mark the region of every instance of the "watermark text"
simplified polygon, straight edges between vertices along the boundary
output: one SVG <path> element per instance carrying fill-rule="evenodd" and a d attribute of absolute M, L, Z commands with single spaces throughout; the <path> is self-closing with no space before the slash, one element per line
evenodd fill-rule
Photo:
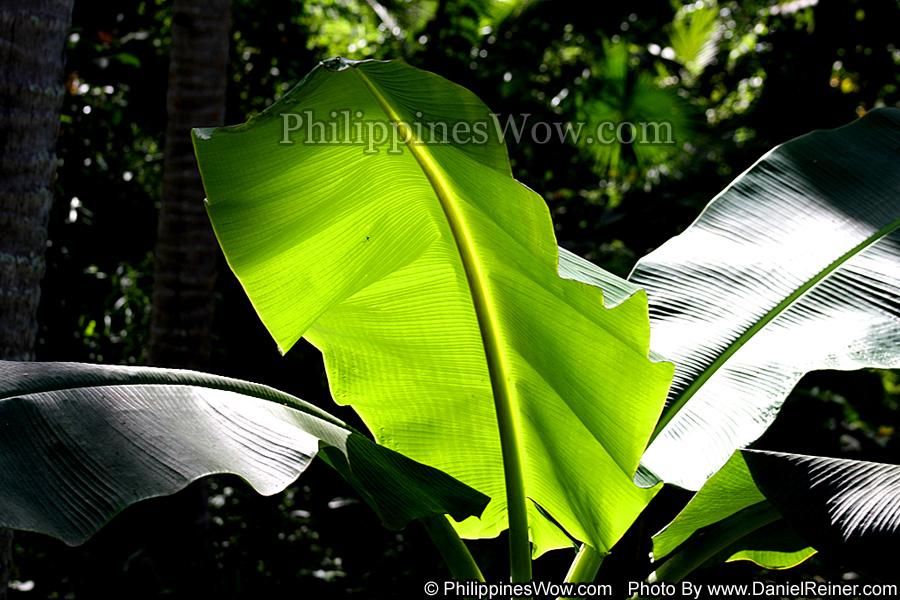
<path fill-rule="evenodd" d="M 416 111 L 414 119 L 406 120 L 400 119 L 366 118 L 365 111 L 348 109 L 334 110 L 323 116 L 310 109 L 297 112 L 280 112 L 281 126 L 279 145 L 342 145 L 362 147 L 364 154 L 376 154 L 383 150 L 389 155 L 401 154 L 406 145 L 427 146 L 453 145 L 457 146 L 499 144 L 504 142 L 544 144 L 553 143 L 566 143 L 594 145 L 627 144 L 672 145 L 676 143 L 672 123 L 668 121 L 622 122 L 605 121 L 589 126 L 584 122 L 551 122 L 534 119 L 530 113 L 513 114 L 488 113 L 484 119 L 462 120 L 451 122 L 425 119 L 421 111 Z"/>

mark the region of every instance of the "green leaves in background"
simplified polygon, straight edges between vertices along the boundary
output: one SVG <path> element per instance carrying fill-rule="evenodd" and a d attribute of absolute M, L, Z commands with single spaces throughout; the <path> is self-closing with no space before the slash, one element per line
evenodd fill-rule
<path fill-rule="evenodd" d="M 333 59 L 317 67 L 286 97 L 243 126 L 195 131 L 195 146 L 208 197 L 208 210 L 225 255 L 272 335 L 285 352 L 303 335 L 323 351 L 334 399 L 354 405 L 380 443 L 442 470 L 492 497 L 481 520 L 469 519 L 457 528 L 466 537 L 494 536 L 507 527 L 506 483 L 523 488 L 535 553 L 572 544 L 569 537 L 541 514 L 543 509 L 571 535 L 605 553 L 625 531 L 654 493 L 632 486 L 632 476 L 661 409 L 672 366 L 648 361 L 649 334 L 644 293 L 636 293 L 613 309 L 605 309 L 600 289 L 561 278 L 557 272 L 558 255 L 548 211 L 542 199 L 512 178 L 505 145 L 493 136 L 489 109 L 470 92 L 439 77 L 396 62 L 350 62 Z M 482 122 L 490 135 L 469 143 L 441 142 L 441 131 L 477 126 Z M 522 471 L 505 473 L 499 435 L 508 435 Z M 375 145 L 379 122 L 402 141 L 393 153 L 389 144 Z M 337 141 L 350 136 L 355 143 L 308 143 L 329 134 L 333 125 Z M 297 126 L 290 144 L 281 144 L 287 122 Z M 344 119 L 343 113 L 363 116 L 359 126 Z M 326 122 L 324 131 L 310 122 L 309 115 Z"/>
<path fill-rule="evenodd" d="M 66 363 L 0 362 L 0 444 L 0 526 L 49 534 L 73 545 L 84 542 L 120 510 L 143 499 L 174 493 L 200 477 L 216 473 L 236 473 L 265 496 L 283 490 L 306 468 L 322 444 L 338 468 L 361 493 L 388 527 L 399 528 L 416 518 L 449 513 L 459 519 L 481 512 L 488 499 L 437 470 L 416 463 L 376 444 L 324 412 L 289 395 L 261 385 L 191 371 Z"/>
<path fill-rule="evenodd" d="M 626 43 L 603 41 L 603 58 L 594 68 L 597 88 L 587 94 L 575 96 L 577 119 L 586 123 L 585 132 L 578 140 L 582 150 L 594 156 L 598 174 L 623 180 L 633 180 L 650 168 L 664 163 L 680 153 L 685 140 L 692 138 L 696 132 L 696 109 L 686 100 L 677 94 L 673 87 L 661 87 L 651 72 L 636 70 L 631 51 Z"/>
<path fill-rule="evenodd" d="M 684 6 L 679 10 L 671 24 L 670 41 L 676 60 L 681 63 L 691 76 L 696 77 L 700 75 L 708 65 L 715 60 L 723 28 L 719 21 L 720 7 L 713 5 L 708 7 L 701 4 L 689 4 Z"/>
<path fill-rule="evenodd" d="M 776 147 L 717 196 L 692 226 L 640 261 L 629 281 L 648 290 L 654 350 L 675 363 L 676 371 L 666 410 L 641 464 L 666 482 L 696 490 L 729 459 L 734 449 L 753 443 L 771 423 L 789 391 L 804 373 L 818 369 L 889 368 L 900 364 L 900 188 L 900 109 L 879 109 L 837 130 L 815 132 Z"/>

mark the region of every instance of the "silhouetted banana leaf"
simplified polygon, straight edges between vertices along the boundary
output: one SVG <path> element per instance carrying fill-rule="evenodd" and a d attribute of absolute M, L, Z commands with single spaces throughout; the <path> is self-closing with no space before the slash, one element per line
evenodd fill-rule
<path fill-rule="evenodd" d="M 691 502 L 667 528 L 654 537 L 654 554 L 656 559 L 673 556 L 656 571 L 659 579 L 678 580 L 696 567 L 725 557 L 749 559 L 769 568 L 786 568 L 803 560 L 818 550 L 879 578 L 897 579 L 896 554 L 893 550 L 900 530 L 900 466 L 860 461 L 748 450 L 736 452 L 725 466 L 708 481 Z"/>
<path fill-rule="evenodd" d="M 85 541 L 120 510 L 143 499 L 176 492 L 204 475 L 233 472 L 248 481 L 258 492 L 268 495 L 284 489 L 304 470 L 322 446 L 331 454 L 331 463 L 353 483 L 387 526 L 398 529 L 414 518 L 448 513 L 458 520 L 480 513 L 488 499 L 439 471 L 414 462 L 374 443 L 324 412 L 289 395 L 261 385 L 191 371 L 66 363 L 0 362 L 0 500 L 0 526 L 46 533 L 73 545 Z"/>
<path fill-rule="evenodd" d="M 900 366 L 900 173 L 900 109 L 878 109 L 840 129 L 812 133 L 775 148 L 715 198 L 692 226 L 639 262 L 629 281 L 648 290 L 654 350 L 676 363 L 676 373 L 666 410 L 641 465 L 665 481 L 696 490 L 727 461 L 735 448 L 746 446 L 762 434 L 776 415 L 786 395 L 803 374 L 814 369 L 850 369 Z"/>
<path fill-rule="evenodd" d="M 796 565 L 816 552 L 797 534 L 759 490 L 753 480 L 740 452 L 736 452 L 730 461 L 707 481 L 705 485 L 675 519 L 653 538 L 653 556 L 655 561 L 668 560 L 656 573 L 657 580 L 678 581 L 697 567 L 735 560 L 750 560 L 767 568 L 783 569 Z"/>
<path fill-rule="evenodd" d="M 542 199 L 512 178 L 505 144 L 493 135 L 489 109 L 468 91 L 441 78 L 396 62 L 350 62 L 335 58 L 314 69 L 288 96 L 240 127 L 195 131 L 195 146 L 208 197 L 208 210 L 226 257 L 275 340 L 285 351 L 303 335 L 323 351 L 334 399 L 354 405 L 380 443 L 440 469 L 493 498 L 480 520 L 470 519 L 457 528 L 467 537 L 494 536 L 507 527 L 507 483 L 527 498 L 528 525 L 536 553 L 572 543 L 541 511 L 602 554 L 622 535 L 653 494 L 633 487 L 631 479 L 661 408 L 672 366 L 648 361 L 649 334 L 644 293 L 633 293 L 612 309 L 604 308 L 600 289 L 558 276 L 558 255 L 548 210 Z M 442 137 L 453 131 L 477 131 L 484 124 L 489 135 L 468 135 L 469 143 Z M 381 122 L 400 143 L 378 143 Z M 512 457 L 504 469 L 501 434 Z"/>
<path fill-rule="evenodd" d="M 758 451 L 742 451 L 744 459 L 758 488 L 800 535 L 818 550 L 840 558 L 859 569 L 883 579 L 898 579 L 896 544 L 900 530 L 900 466 L 895 465 L 852 460 Z"/>

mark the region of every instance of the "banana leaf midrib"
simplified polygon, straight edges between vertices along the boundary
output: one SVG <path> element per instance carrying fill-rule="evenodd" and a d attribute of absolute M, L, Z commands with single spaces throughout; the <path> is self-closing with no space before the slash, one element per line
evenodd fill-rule
<path fill-rule="evenodd" d="M 396 128 L 402 131 L 406 146 L 428 180 L 442 209 L 453 237 L 466 278 L 478 324 L 489 374 L 500 436 L 510 524 L 510 536 L 520 536 L 517 542 L 511 541 L 511 547 L 527 551 L 527 556 L 518 556 L 519 566 L 513 568 L 513 572 L 527 569 L 526 579 L 530 579 L 530 552 L 528 545 L 527 508 L 522 451 L 515 409 L 515 395 L 512 388 L 509 364 L 503 345 L 499 324 L 487 279 L 470 232 L 443 169 L 439 166 L 426 145 L 411 142 L 415 139 L 412 131 L 368 77 L 357 68 L 351 68 Z"/>
<path fill-rule="evenodd" d="M 675 416 L 717 371 L 723 366 L 748 342 L 760 331 L 788 310 L 816 287 L 839 270 L 842 265 L 857 256 L 892 232 L 900 228 L 900 219 L 896 219 L 837 258 L 767 312 L 763 317 L 744 331 L 672 401 L 658 423 L 650 439 L 651 444 Z"/>

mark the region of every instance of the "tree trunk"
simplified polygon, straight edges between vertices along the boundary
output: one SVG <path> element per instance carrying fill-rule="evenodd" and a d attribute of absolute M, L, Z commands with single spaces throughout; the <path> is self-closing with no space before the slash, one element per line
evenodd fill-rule
<path fill-rule="evenodd" d="M 190 133 L 191 127 L 224 125 L 230 22 L 230 0 L 175 0 L 173 18 L 167 107 L 168 119 L 157 243 L 155 255 L 155 278 L 148 361 L 149 365 L 209 371 L 211 334 L 215 303 L 214 294 L 218 248 L 203 202 L 205 196 L 193 149 Z M 160 528 L 163 544 L 168 546 L 167 561 L 173 587 L 184 597 L 200 597 L 214 588 L 206 484 L 201 480 L 161 505 L 167 510 Z"/>
<path fill-rule="evenodd" d="M 70 28 L 73 0 L 4 0 L 0 6 L 0 156 L 0 307 L 0 360 L 33 360 L 38 327 L 36 314 L 40 295 L 40 282 L 45 270 L 44 253 L 47 240 L 47 227 L 52 198 L 52 179 L 56 164 L 55 147 L 59 129 L 60 113 L 64 92 L 65 45 Z M 0 599 L 6 598 L 11 563 L 12 531 L 0 529 Z"/>
<path fill-rule="evenodd" d="M 211 329 L 214 309 L 213 292 L 216 277 L 217 245 L 203 204 L 204 194 L 190 136 L 191 127 L 224 125 L 224 105 L 229 42 L 230 0 L 175 0 L 174 9 L 168 97 L 168 123 L 157 246 L 151 334 L 148 361 L 151 365 L 205 370 L 209 367 Z"/>

